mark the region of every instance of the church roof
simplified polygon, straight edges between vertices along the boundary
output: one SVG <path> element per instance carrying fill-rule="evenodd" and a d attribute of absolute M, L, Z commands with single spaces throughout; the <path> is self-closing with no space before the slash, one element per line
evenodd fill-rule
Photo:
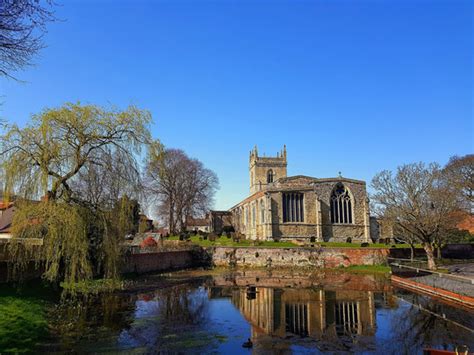
<path fill-rule="evenodd" d="M 241 205 L 259 198 L 265 195 L 265 191 L 259 191 L 251 195 L 242 201 L 241 201 L 235 205 L 230 208 L 229 210 L 232 210 L 240 205 Z"/>
<path fill-rule="evenodd" d="M 280 178 L 274 182 L 282 182 L 280 183 L 288 182 L 301 179 L 302 180 L 309 180 L 315 183 L 334 182 L 345 181 L 360 184 L 366 184 L 365 181 L 361 180 L 352 179 L 343 177 L 342 176 L 330 178 L 320 178 L 312 177 L 304 175 L 297 175 L 293 176 L 285 177 Z"/>

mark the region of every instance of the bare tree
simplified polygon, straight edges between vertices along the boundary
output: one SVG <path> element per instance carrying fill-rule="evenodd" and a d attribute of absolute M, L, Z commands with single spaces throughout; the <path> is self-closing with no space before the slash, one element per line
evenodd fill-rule
<path fill-rule="evenodd" d="M 32 65 L 32 58 L 44 47 L 43 36 L 46 31 L 46 23 L 54 20 L 52 8 L 53 4 L 53 0 L 0 0 L 0 75 L 7 77 L 14 78 L 11 73 L 19 70 L 27 66 Z"/>
<path fill-rule="evenodd" d="M 415 238 L 423 247 L 427 255 L 429 269 L 436 269 L 434 253 L 434 246 L 446 235 L 447 231 L 455 226 L 457 222 L 453 215 L 457 208 L 456 193 L 446 183 L 440 167 L 434 163 L 426 166 L 422 162 L 400 166 L 395 175 L 390 171 L 383 171 L 375 176 L 372 182 L 372 187 L 376 192 L 373 199 L 377 206 L 377 213 L 392 222 L 394 226 L 401 229 L 403 234 L 410 238 Z"/>
<path fill-rule="evenodd" d="M 180 230 L 185 230 L 187 221 L 189 217 L 204 214 L 212 205 L 215 192 L 218 187 L 218 179 L 214 172 L 204 167 L 202 163 L 196 159 L 189 158 L 182 150 L 176 149 L 167 149 L 159 156 L 152 157 L 148 161 L 145 176 L 146 185 L 149 192 L 150 197 L 155 199 L 159 203 L 158 212 L 161 212 L 163 218 L 168 224 L 171 233 L 175 233 Z"/>
<path fill-rule="evenodd" d="M 473 213 L 474 207 L 474 154 L 469 154 L 461 157 L 455 156 L 451 157 L 443 171 L 448 183 L 458 192 L 460 207 L 468 212 Z"/>

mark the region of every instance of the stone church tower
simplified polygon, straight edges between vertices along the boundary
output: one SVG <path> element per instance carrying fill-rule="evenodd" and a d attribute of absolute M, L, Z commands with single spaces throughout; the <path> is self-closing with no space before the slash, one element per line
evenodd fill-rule
<path fill-rule="evenodd" d="M 277 153 L 277 157 L 262 157 L 258 156 L 257 145 L 250 153 L 249 161 L 250 183 L 250 193 L 251 195 L 257 192 L 265 190 L 269 184 L 281 178 L 287 177 L 287 159 L 286 144 L 282 151 Z"/>

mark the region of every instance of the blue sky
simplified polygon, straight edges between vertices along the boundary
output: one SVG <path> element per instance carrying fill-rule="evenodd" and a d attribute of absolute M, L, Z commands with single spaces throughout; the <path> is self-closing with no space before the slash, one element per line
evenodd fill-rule
<path fill-rule="evenodd" d="M 29 119 L 30 114 L 71 101 L 126 107 L 130 102 L 151 111 L 154 117 L 153 134 L 167 146 L 181 148 L 217 173 L 221 187 L 216 197 L 216 209 L 227 209 L 248 194 L 248 153 L 256 143 L 261 153 L 274 154 L 286 143 L 288 151 L 288 173 L 333 178 L 340 170 L 344 176 L 369 181 L 379 170 L 396 168 L 400 164 L 418 161 L 446 163 L 449 156 L 473 153 L 473 6 L 471 1 L 448 0 L 332 1 L 73 1 L 60 1 L 57 16 L 64 20 L 50 25 L 45 40 L 48 47 L 41 52 L 35 66 L 17 74 L 26 84 L 0 78 L 0 93 L 3 97 L 0 116 L 22 124 Z"/>

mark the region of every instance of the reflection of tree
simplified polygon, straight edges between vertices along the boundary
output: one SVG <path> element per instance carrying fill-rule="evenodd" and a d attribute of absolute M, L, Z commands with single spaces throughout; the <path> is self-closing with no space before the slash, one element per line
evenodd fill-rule
<path fill-rule="evenodd" d="M 128 327 L 130 323 L 128 315 L 133 311 L 133 304 L 129 297 L 116 294 L 104 294 L 100 295 L 90 295 L 86 297 L 77 296 L 73 297 L 63 298 L 60 303 L 50 310 L 48 317 L 48 321 L 54 337 L 60 342 L 65 349 L 69 349 L 83 337 L 101 337 L 95 330 L 100 328 L 112 333 Z"/>
<path fill-rule="evenodd" d="M 473 345 L 471 338 L 471 333 L 463 327 L 457 325 L 452 322 L 463 323 L 472 326 L 472 315 L 468 312 L 462 312 L 432 301 L 430 298 L 415 294 L 410 294 L 406 296 L 406 302 L 401 300 L 399 309 L 390 321 L 392 336 L 390 343 L 395 344 L 393 351 L 399 353 L 410 353 L 416 348 L 420 349 L 424 347 L 440 347 L 444 349 L 451 349 L 457 346 L 469 344 L 472 349 Z M 449 315 L 450 311 L 454 312 L 452 319 Z M 442 319 L 444 314 L 447 319 Z"/>
<path fill-rule="evenodd" d="M 49 312 L 49 322 L 54 336 L 61 345 L 61 350 L 98 350 L 94 344 L 99 341 L 106 346 L 114 346 L 117 339 L 119 347 L 146 347 L 150 349 L 160 349 L 168 346 L 171 341 L 175 342 L 185 338 L 184 333 L 199 333 L 208 323 L 208 301 L 207 294 L 204 289 L 192 287 L 188 285 L 181 285 L 173 287 L 165 288 L 152 293 L 133 296 L 121 294 L 113 294 L 91 295 L 87 297 L 70 297 L 62 299 L 60 303 Z M 201 332 L 203 341 L 214 341 L 208 335 Z"/>
<path fill-rule="evenodd" d="M 195 325 L 200 324 L 207 319 L 208 304 L 207 295 L 205 292 L 196 292 L 185 286 L 177 286 L 160 291 L 158 295 L 157 311 L 162 320 L 166 322 L 170 322 L 182 325 Z"/>
<path fill-rule="evenodd" d="M 215 340 L 207 334 L 205 328 L 208 323 L 208 296 L 203 288 L 192 288 L 188 285 L 180 285 L 162 289 L 151 294 L 140 295 L 136 303 L 135 319 L 129 329 L 122 331 L 119 338 L 119 344 L 123 347 L 140 347 L 144 346 L 150 349 L 172 349 L 176 347 L 190 345 L 188 343 L 206 345 Z"/>

